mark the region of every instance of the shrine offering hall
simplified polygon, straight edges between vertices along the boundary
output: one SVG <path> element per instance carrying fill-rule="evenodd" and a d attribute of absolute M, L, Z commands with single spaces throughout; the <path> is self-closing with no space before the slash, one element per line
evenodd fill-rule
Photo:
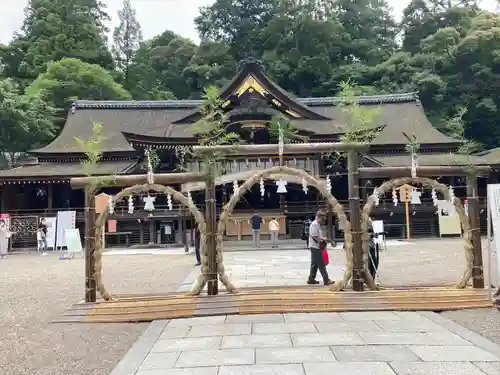
<path fill-rule="evenodd" d="M 200 162 L 182 156 L 182 150 L 200 142 L 192 125 L 202 118 L 202 100 L 130 101 L 98 101 L 78 100 L 69 108 L 66 123 L 60 135 L 49 145 L 34 151 L 15 168 L 0 171 L 1 201 L 0 215 L 7 219 L 16 235 L 12 241 L 12 248 L 36 247 L 36 225 L 39 218 L 55 218 L 62 210 L 75 212 L 75 225 L 83 236 L 85 199 L 83 190 L 72 190 L 69 182 L 72 177 L 84 176 L 84 154 L 74 138 L 89 139 L 93 136 L 93 122 L 102 124 L 102 158 L 94 174 L 99 175 L 144 174 L 147 169 L 145 150 L 155 150 L 155 173 L 183 171 L 200 172 Z M 238 133 L 246 144 L 276 144 L 276 152 L 257 157 L 240 153 L 221 163 L 225 173 L 216 179 L 217 212 L 228 201 L 236 184 L 241 184 L 258 170 L 278 165 L 278 140 L 270 129 L 271 121 L 280 115 L 296 130 L 296 134 L 311 142 L 339 142 L 350 120 L 349 115 L 340 104 L 342 99 L 337 97 L 296 98 L 282 89 L 266 75 L 259 61 L 249 59 L 242 62 L 236 75 L 220 92 L 221 103 L 228 120 L 227 130 Z M 416 93 L 400 93 L 388 95 L 366 96 L 354 98 L 361 108 L 376 109 L 369 151 L 361 157 L 361 167 L 411 167 L 413 157 L 405 150 L 408 140 L 405 135 L 415 135 L 420 146 L 418 161 L 419 166 L 456 165 L 453 153 L 457 151 L 461 141 L 449 137 L 437 130 L 428 120 Z M 290 180 L 278 187 L 275 181 L 265 180 L 246 193 L 234 210 L 226 231 L 226 240 L 251 238 L 250 217 L 257 211 L 265 221 L 261 231 L 264 239 L 267 233 L 267 223 L 273 216 L 280 222 L 280 238 L 300 238 L 304 221 L 311 218 L 320 207 L 328 213 L 328 228 L 332 235 L 342 239 L 342 230 L 324 200 L 313 187 Z M 194 239 L 194 220 L 186 209 L 162 195 L 152 193 L 126 199 L 117 205 L 106 229 L 107 246 L 130 246 L 140 244 L 163 245 L 177 243 L 191 244 Z M 431 191 L 418 187 L 403 194 L 407 199 L 395 199 L 390 193 L 380 199 L 380 203 L 372 212 L 373 220 L 383 220 L 389 238 L 461 235 L 459 220 L 444 203 L 436 203 Z M 284 155 L 284 165 L 304 169 L 314 177 L 330 181 L 332 195 L 347 209 L 348 189 L 346 166 L 344 158 L 313 154 Z M 482 231 L 486 231 L 486 184 L 498 181 L 500 150 L 494 149 L 479 153 L 471 158 L 473 164 L 492 166 L 492 171 L 488 177 L 478 179 Z M 441 182 L 453 186 L 455 196 L 466 200 L 466 176 L 433 176 Z M 204 205 L 204 183 L 171 186 L 184 192 L 202 209 Z M 360 179 L 361 205 L 377 186 L 388 179 L 384 178 Z M 123 188 L 118 186 L 104 189 L 98 193 L 114 195 Z"/>

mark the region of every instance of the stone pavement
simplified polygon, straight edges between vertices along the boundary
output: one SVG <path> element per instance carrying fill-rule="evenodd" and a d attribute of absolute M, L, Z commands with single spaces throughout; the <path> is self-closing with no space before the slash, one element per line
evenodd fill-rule
<path fill-rule="evenodd" d="M 218 316 L 153 322 L 111 375 L 332 375 L 496 375 L 500 374 L 500 347 L 478 335 L 432 312 L 349 312 L 345 313 L 321 313 Z"/>

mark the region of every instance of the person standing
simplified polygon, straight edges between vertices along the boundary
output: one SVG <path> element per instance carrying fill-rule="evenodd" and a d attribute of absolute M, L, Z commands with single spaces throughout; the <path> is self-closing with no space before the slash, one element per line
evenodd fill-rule
<path fill-rule="evenodd" d="M 47 225 L 45 219 L 41 218 L 38 228 L 38 232 L 40 233 L 40 241 L 38 244 L 39 251 L 42 251 L 42 256 L 46 256 L 47 254 Z M 37 235 L 37 241 L 38 239 L 38 233 Z"/>
<path fill-rule="evenodd" d="M 263 219 L 262 218 L 259 214 L 255 213 L 254 213 L 251 218 L 250 220 L 252 229 L 252 233 L 253 247 L 256 248 L 260 248 L 260 234 L 261 224 L 263 223 Z"/>
<path fill-rule="evenodd" d="M 195 250 L 196 262 L 195 266 L 200 266 L 201 264 L 200 248 L 201 242 L 201 233 L 198 227 L 197 227 L 195 231 Z"/>
<path fill-rule="evenodd" d="M 0 255 L 1 259 L 5 259 L 7 256 L 9 244 L 9 238 L 11 237 L 11 233 L 4 219 L 0 220 Z"/>
<path fill-rule="evenodd" d="M 325 236 L 323 232 L 322 226 L 325 222 L 326 216 L 324 212 L 320 210 L 317 212 L 315 220 L 311 224 L 309 230 L 309 244 L 311 255 L 311 262 L 309 279 L 306 283 L 312 285 L 320 283 L 316 279 L 317 271 L 319 270 L 323 278 L 324 285 L 330 285 L 334 283 L 329 277 L 321 249 L 326 247 L 327 238 Z"/>
<path fill-rule="evenodd" d="M 269 230 L 271 239 L 272 247 L 273 248 L 278 248 L 278 238 L 280 227 L 279 222 L 273 217 L 271 221 L 269 223 Z"/>

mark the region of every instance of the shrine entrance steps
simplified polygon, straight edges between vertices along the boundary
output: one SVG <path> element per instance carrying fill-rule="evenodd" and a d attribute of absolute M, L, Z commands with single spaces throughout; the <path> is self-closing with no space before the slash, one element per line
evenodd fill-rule
<path fill-rule="evenodd" d="M 145 322 L 170 319 L 225 315 L 264 314 L 310 312 L 388 311 L 439 311 L 491 307 L 492 303 L 488 298 L 488 290 L 441 288 L 390 289 L 375 291 L 353 292 L 355 291 L 332 292 L 329 287 L 291 286 L 263 287 L 243 288 L 236 294 L 221 293 L 217 296 L 186 296 L 183 292 L 160 295 L 130 295 L 116 296 L 116 301 L 75 304 L 53 322 L 58 323 L 102 323 L 125 322 Z"/>

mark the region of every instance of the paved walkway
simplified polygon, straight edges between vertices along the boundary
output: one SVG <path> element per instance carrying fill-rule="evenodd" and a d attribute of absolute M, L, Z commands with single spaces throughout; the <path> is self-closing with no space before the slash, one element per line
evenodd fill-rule
<path fill-rule="evenodd" d="M 449 375 L 500 375 L 500 347 L 472 332 L 434 313 L 420 312 L 349 312 L 343 313 L 282 314 L 267 315 L 223 316 L 153 322 L 111 375 L 327 375 Z"/>
<path fill-rule="evenodd" d="M 500 375 L 500 347 L 480 336 L 437 314 L 430 312 L 348 312 L 342 313 L 287 314 L 218 316 L 153 322 L 111 375 L 350 375 Z M 457 241 L 441 241 L 432 243 L 422 242 L 389 248 L 382 256 L 382 276 L 388 283 L 411 284 L 415 282 L 456 282 L 463 269 L 463 253 Z M 226 269 L 237 287 L 272 285 L 304 285 L 308 275 L 309 255 L 308 250 L 256 252 L 242 251 L 225 254 Z M 332 279 L 339 279 L 343 274 L 345 254 L 340 250 L 330 252 L 331 265 L 327 266 Z M 200 271 L 196 267 L 181 286 L 179 290 L 187 290 Z"/>

